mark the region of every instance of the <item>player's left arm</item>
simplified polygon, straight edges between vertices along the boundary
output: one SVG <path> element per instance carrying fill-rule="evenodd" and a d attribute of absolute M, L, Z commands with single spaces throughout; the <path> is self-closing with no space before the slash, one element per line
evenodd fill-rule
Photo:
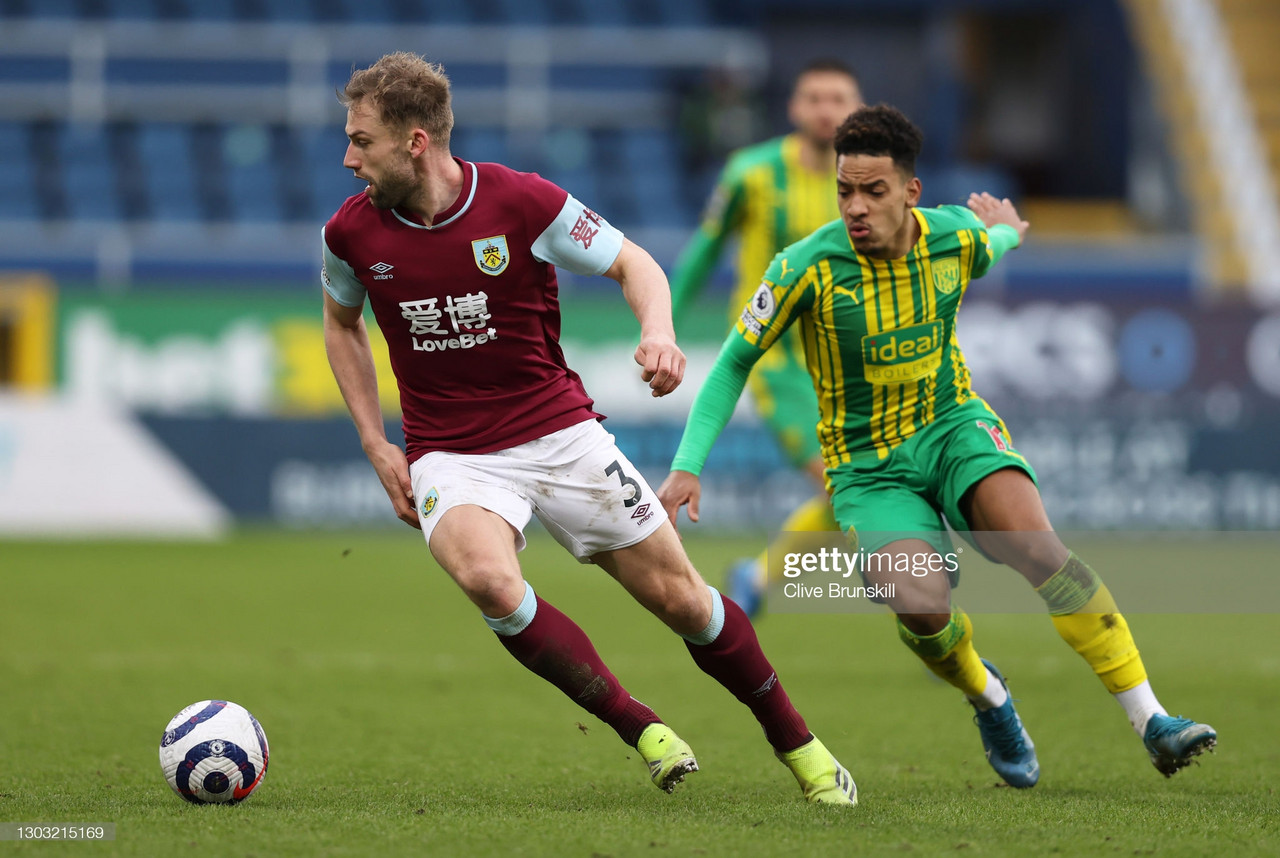
<path fill-rule="evenodd" d="M 1021 245 L 1024 240 L 1030 225 L 1028 221 L 1022 219 L 1012 202 L 1008 198 L 998 199 L 989 193 L 971 193 L 967 202 L 968 208 L 981 223 L 988 235 L 990 248 L 990 260 L 979 274 L 983 273 L 996 264 L 1005 253 Z"/>
<path fill-rule="evenodd" d="M 676 345 L 672 321 L 670 289 L 665 274 L 648 253 L 628 239 L 598 214 L 555 185 L 535 177 L 527 186 L 523 198 L 529 207 L 529 216 L 539 223 L 537 237 L 532 243 L 531 252 L 535 258 L 584 276 L 604 275 L 618 282 L 641 327 L 641 340 L 635 354 L 636 362 L 643 367 L 642 377 L 656 398 L 672 392 L 682 381 L 685 369 L 685 356 Z"/>
<path fill-rule="evenodd" d="M 634 356 L 636 363 L 643 367 L 642 379 L 648 383 L 655 397 L 663 396 L 675 390 L 683 380 L 686 364 L 686 357 L 676 344 L 671 309 L 671 295 L 667 279 L 661 268 L 643 248 L 624 238 L 617 257 L 603 275 L 618 282 L 631 309 L 640 324 L 641 338 Z"/>

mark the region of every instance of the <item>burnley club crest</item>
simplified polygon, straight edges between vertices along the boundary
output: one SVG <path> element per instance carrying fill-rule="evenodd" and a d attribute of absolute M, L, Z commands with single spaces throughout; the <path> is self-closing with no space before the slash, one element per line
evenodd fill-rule
<path fill-rule="evenodd" d="M 509 260 L 508 250 L 505 235 L 474 240 L 472 244 L 475 261 L 480 270 L 487 274 L 495 276 L 501 273 L 507 267 Z"/>

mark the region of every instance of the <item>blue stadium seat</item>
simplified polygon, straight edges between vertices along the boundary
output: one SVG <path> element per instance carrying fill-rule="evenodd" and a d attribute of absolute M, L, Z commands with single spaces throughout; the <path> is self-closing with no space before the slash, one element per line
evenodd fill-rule
<path fill-rule="evenodd" d="M 451 149 L 459 157 L 475 162 L 492 162 L 505 163 L 507 159 L 506 131 L 500 129 L 480 128 L 472 128 L 461 132 L 455 129 Z"/>
<path fill-rule="evenodd" d="M 934 165 L 921 163 L 917 171 L 923 185 L 921 204 L 928 207 L 947 204 L 954 205 L 963 205 L 972 191 L 987 191 L 998 197 L 1017 197 L 1016 183 L 1008 171 L 997 166 L 963 163 L 941 168 Z"/>
<path fill-rule="evenodd" d="M 152 219 L 159 222 L 200 220 L 201 216 L 198 196 L 194 179 L 195 174 L 189 126 L 170 123 L 153 123 L 139 126 L 138 144 L 148 183 Z"/>
<path fill-rule="evenodd" d="M 238 22 L 253 23 L 265 22 L 270 18 L 266 0 L 239 0 L 235 8 L 235 17 Z"/>
<path fill-rule="evenodd" d="M 110 15 L 110 10 L 107 0 L 80 0 L 77 4 L 77 13 L 79 18 L 84 21 L 101 21 L 107 19 Z"/>
<path fill-rule="evenodd" d="M 713 17 L 703 0 L 656 0 L 660 7 L 663 26 L 710 26 L 713 22 Z"/>
<path fill-rule="evenodd" d="M 347 17 L 354 23 L 386 24 L 395 20 L 391 5 L 385 0 L 347 0 L 346 5 Z"/>
<path fill-rule="evenodd" d="M 33 19 L 42 19 L 46 18 L 59 19 L 74 19 L 80 17 L 77 3 L 73 0 L 41 0 L 37 3 L 33 3 L 28 7 L 31 11 L 26 17 Z"/>
<path fill-rule="evenodd" d="M 328 212 L 320 212 L 315 205 L 312 187 L 310 166 L 302 155 L 303 147 L 300 129 L 292 126 L 276 124 L 270 128 L 271 142 L 271 159 L 277 174 L 277 188 L 282 219 L 292 222 L 313 222 L 328 215 Z"/>
<path fill-rule="evenodd" d="M 68 58 L 21 55 L 0 57 L 0 80 L 9 83 L 64 83 L 70 79 L 70 63 Z"/>
<path fill-rule="evenodd" d="M 133 57 L 108 60 L 104 73 L 108 83 L 147 84 L 162 81 L 171 84 L 215 84 L 253 86 L 285 84 L 288 80 L 289 68 L 287 60 L 229 60 L 170 58 L 158 59 Z"/>
<path fill-rule="evenodd" d="M 300 130 L 297 136 L 301 140 L 302 150 L 296 156 L 305 158 L 310 175 L 315 207 L 319 220 L 325 220 L 338 209 L 346 198 L 363 191 L 365 183 L 354 178 L 351 171 L 342 166 L 347 140 L 341 128 L 332 126 L 316 128 L 305 128 Z"/>
<path fill-rule="evenodd" d="M 155 0 L 155 18 L 164 22 L 185 20 L 191 17 L 190 13 L 184 0 Z"/>
<path fill-rule="evenodd" d="M 546 178 L 567 190 L 584 203 L 594 208 L 605 208 L 607 202 L 601 199 L 599 191 L 600 174 L 592 158 L 592 141 L 590 135 L 582 130 L 564 128 L 551 131 L 541 140 L 541 150 L 530 150 L 524 155 L 530 161 L 530 166 Z"/>
<path fill-rule="evenodd" d="M 605 209 L 606 203 L 599 190 L 598 176 L 594 171 L 586 169 L 572 170 L 549 170 L 542 172 L 543 177 L 561 187 L 585 205 L 594 209 L 599 208 L 606 217 L 610 214 Z"/>
<path fill-rule="evenodd" d="M 208 19 L 233 22 L 243 20 L 236 0 L 186 0 L 192 18 Z"/>
<path fill-rule="evenodd" d="M 631 187 L 640 221 L 645 226 L 691 226 L 680 189 L 681 172 L 675 143 L 670 134 L 654 130 L 632 130 L 622 134 L 622 155 L 626 173 L 631 179 Z"/>
<path fill-rule="evenodd" d="M 117 220 L 121 214 L 117 198 L 116 175 L 104 129 L 101 125 L 76 123 L 61 126 L 58 135 L 58 154 L 62 169 L 70 216 L 78 220 Z"/>
<path fill-rule="evenodd" d="M 416 25 L 427 24 L 464 24 L 477 23 L 469 7 L 476 5 L 472 2 L 439 2 L 439 0 L 387 0 L 392 19 L 397 22 Z"/>
<path fill-rule="evenodd" d="M 629 229 L 637 224 L 638 218 L 635 208 L 635 201 L 629 187 L 631 179 L 627 174 L 628 169 L 622 154 L 622 131 L 614 128 L 596 128 L 588 132 L 588 156 L 590 167 L 598 178 L 596 191 L 597 197 L 591 202 L 604 216 L 624 230 Z"/>
<path fill-rule="evenodd" d="M 454 89 L 476 87 L 504 87 L 508 80 L 508 69 L 504 63 L 451 62 L 446 67 L 446 72 Z"/>
<path fill-rule="evenodd" d="M 622 144 L 625 157 L 634 168 L 644 170 L 656 169 L 666 171 L 677 170 L 679 161 L 675 142 L 670 134 L 661 130 L 635 129 L 624 133 Z"/>
<path fill-rule="evenodd" d="M 499 0 L 498 6 L 501 11 L 502 23 L 509 25 L 548 25 L 552 23 L 552 13 L 541 0 Z"/>
<path fill-rule="evenodd" d="M 163 3 L 158 0 L 157 7 L 163 15 L 171 9 L 175 12 L 182 10 L 186 15 L 167 15 L 172 18 L 187 18 L 195 20 L 228 21 L 234 21 L 239 19 L 234 0 L 185 0 L 185 2 L 172 2 Z"/>
<path fill-rule="evenodd" d="M 7 153 L 7 157 L 0 159 L 0 220 L 24 220 L 38 218 L 38 212 L 35 201 L 35 187 L 32 178 L 32 168 L 28 160 L 29 137 L 25 125 L 8 122 L 0 122 L 0 151 Z"/>
<path fill-rule="evenodd" d="M 662 15 L 662 8 L 658 0 L 630 0 L 626 4 L 630 23 L 635 26 L 648 27 L 658 26 L 667 24 Z"/>
<path fill-rule="evenodd" d="M 226 128 L 219 125 L 149 123 L 113 129 L 48 123 L 0 123 L 0 145 L 15 156 L 0 166 L 0 219 L 30 217 L 87 219 L 152 218 L 158 221 L 223 220 L 303 222 L 328 217 L 347 197 L 365 188 L 341 163 L 347 143 L 339 122 L 321 127 Z M 293 23 L 366 23 L 651 26 L 709 25 L 724 17 L 731 0 L 194 0 L 0 0 L 0 22 L 16 14 L 39 18 L 180 21 L 235 21 Z M 469 125 L 455 131 L 452 149 L 464 159 L 505 163 L 517 169 L 538 171 L 622 225 L 690 225 L 697 216 L 680 190 L 687 185 L 675 140 L 662 131 L 551 131 L 543 148 L 537 136 L 508 135 L 507 129 Z M 287 82 L 288 62 L 280 59 L 164 59 L 127 51 L 113 53 L 105 69 L 107 83 L 215 83 L 250 87 Z M 669 81 L 660 67 L 610 65 L 607 61 L 595 66 L 551 66 L 552 95 L 569 87 L 615 98 L 665 91 Z M 64 81 L 70 73 L 67 59 L 10 55 L 0 59 L 0 81 Z M 506 86 L 508 69 L 502 62 L 454 63 L 448 70 L 456 87 L 465 92 Z M 339 42 L 326 70 L 330 85 L 340 87 L 350 75 L 353 58 L 361 64 L 372 58 L 345 56 Z M 500 104 L 487 122 L 504 121 Z M 46 139 L 47 158 L 31 142 Z"/>
<path fill-rule="evenodd" d="M 142 162 L 137 142 L 138 134 L 137 124 L 129 121 L 108 122 L 105 131 L 110 156 L 116 175 L 117 195 L 121 216 L 128 221 L 146 220 L 150 216 L 149 201 L 145 180 L 146 169 Z"/>
<path fill-rule="evenodd" d="M 145 21 L 157 19 L 157 11 L 155 3 L 151 0 L 109 0 L 110 14 L 112 18 L 134 21 L 141 20 Z"/>
<path fill-rule="evenodd" d="M 664 71 L 651 67 L 630 67 L 599 65 L 552 65 L 550 71 L 550 85 L 554 88 L 589 89 L 604 89 L 619 92 L 623 98 L 627 92 L 648 92 L 664 89 L 667 82 Z"/>
<path fill-rule="evenodd" d="M 559 18 L 556 23 L 564 25 L 591 26 L 622 26 L 628 23 L 625 4 L 621 2 L 600 2 L 600 0 L 561 0 L 557 11 Z"/>
<path fill-rule="evenodd" d="M 222 128 L 222 150 L 226 173 L 227 189 L 233 217 L 238 220 L 256 222 L 281 220 L 282 216 L 276 175 L 272 158 L 272 143 L 270 129 L 259 125 L 236 125 Z"/>
<path fill-rule="evenodd" d="M 263 0 L 268 20 L 290 23 L 305 23 L 319 20 L 324 21 L 334 21 L 332 13 L 336 2 L 320 3 L 313 0 L 306 2 L 299 0 Z"/>
<path fill-rule="evenodd" d="M 550 20 L 550 23 L 554 25 L 564 25 L 572 22 L 573 14 L 573 0 L 544 0 Z"/>

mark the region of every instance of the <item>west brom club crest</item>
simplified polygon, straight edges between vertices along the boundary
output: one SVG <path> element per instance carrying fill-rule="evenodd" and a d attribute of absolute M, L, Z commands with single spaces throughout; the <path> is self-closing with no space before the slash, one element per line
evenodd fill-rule
<path fill-rule="evenodd" d="M 933 282 L 936 289 L 944 294 L 950 294 L 956 289 L 960 282 L 960 263 L 958 259 L 952 257 L 932 260 L 932 268 Z"/>
<path fill-rule="evenodd" d="M 487 274 L 495 276 L 501 273 L 507 267 L 509 260 L 507 245 L 505 236 L 497 236 L 472 241 L 473 253 L 476 263 L 480 270 Z"/>

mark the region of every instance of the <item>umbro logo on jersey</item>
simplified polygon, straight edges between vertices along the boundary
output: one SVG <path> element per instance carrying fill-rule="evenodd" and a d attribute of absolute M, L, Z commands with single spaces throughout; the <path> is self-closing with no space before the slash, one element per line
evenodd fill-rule
<path fill-rule="evenodd" d="M 395 266 L 384 262 L 379 262 L 369 267 L 375 274 L 374 280 L 379 280 L 392 279 L 394 275 L 389 273 Z"/>

